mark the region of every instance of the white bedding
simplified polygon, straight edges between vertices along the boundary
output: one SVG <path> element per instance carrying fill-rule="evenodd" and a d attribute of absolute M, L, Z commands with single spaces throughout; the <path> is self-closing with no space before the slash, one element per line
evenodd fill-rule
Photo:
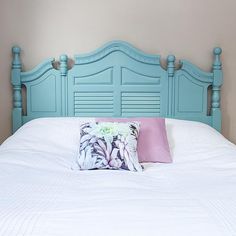
<path fill-rule="evenodd" d="M 21 133 L 25 134 L 27 129 L 17 133 L 0 147 L 0 236 L 7 236 L 104 236 L 108 235 L 115 236 L 175 236 L 196 235 L 201 236 L 236 235 L 236 147 L 210 128 L 199 123 L 168 120 L 167 125 L 169 139 L 174 161 L 172 164 L 144 164 L 145 169 L 142 173 L 108 170 L 84 171 L 72 171 L 70 165 L 76 154 L 76 142 L 72 146 L 71 141 L 76 139 L 76 131 L 64 130 L 65 138 L 61 145 L 70 141 L 71 148 L 63 147 L 64 152 L 56 153 L 56 145 L 50 149 L 38 143 L 38 138 L 34 138 L 30 132 L 24 139 Z M 77 120 L 73 119 L 69 121 L 77 125 Z"/>

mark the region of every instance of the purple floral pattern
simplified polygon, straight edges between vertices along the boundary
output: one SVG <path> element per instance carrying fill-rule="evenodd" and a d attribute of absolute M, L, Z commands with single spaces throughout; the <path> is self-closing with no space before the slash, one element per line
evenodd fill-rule
<path fill-rule="evenodd" d="M 139 123 L 135 122 L 120 123 L 112 122 L 92 122 L 81 125 L 80 130 L 80 154 L 77 160 L 78 167 L 82 170 L 97 169 L 121 169 L 133 171 L 142 171 L 142 166 L 138 163 L 137 146 L 137 142 L 139 131 Z"/>

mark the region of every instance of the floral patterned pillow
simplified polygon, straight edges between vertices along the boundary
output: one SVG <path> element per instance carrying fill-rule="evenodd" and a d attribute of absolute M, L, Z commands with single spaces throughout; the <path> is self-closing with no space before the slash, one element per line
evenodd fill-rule
<path fill-rule="evenodd" d="M 112 122 L 92 122 L 81 125 L 80 130 L 81 137 L 80 138 L 80 147 L 79 154 L 77 158 L 77 163 L 80 170 L 101 169 L 121 169 L 133 171 L 142 171 L 142 166 L 138 163 L 137 146 L 137 142 L 139 130 L 139 123 L 135 122 L 120 123 Z"/>

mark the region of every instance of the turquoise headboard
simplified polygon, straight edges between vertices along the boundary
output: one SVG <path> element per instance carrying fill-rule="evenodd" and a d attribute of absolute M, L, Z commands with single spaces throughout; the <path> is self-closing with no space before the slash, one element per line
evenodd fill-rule
<path fill-rule="evenodd" d="M 53 66 L 54 59 L 48 59 L 29 72 L 22 72 L 21 68 L 20 53 L 20 47 L 12 47 L 13 56 L 11 80 L 13 87 L 13 133 L 25 123 L 30 120 L 41 117 L 81 116 L 90 117 L 118 117 L 157 116 L 200 121 L 210 125 L 220 131 L 221 127 L 220 90 L 222 83 L 222 74 L 220 57 L 221 48 L 214 48 L 214 59 L 212 72 L 204 72 L 194 65 L 187 61 L 182 60 L 180 69 L 175 70 L 175 56 L 171 55 L 167 57 L 167 66 L 165 70 L 160 64 L 160 56 L 147 54 L 122 41 L 113 41 L 93 52 L 88 54 L 75 56 L 73 68 L 68 71 L 68 58 L 65 54 L 60 57 L 59 69 L 55 69 Z M 26 111 L 23 112 L 22 105 L 22 88 L 26 87 Z"/>

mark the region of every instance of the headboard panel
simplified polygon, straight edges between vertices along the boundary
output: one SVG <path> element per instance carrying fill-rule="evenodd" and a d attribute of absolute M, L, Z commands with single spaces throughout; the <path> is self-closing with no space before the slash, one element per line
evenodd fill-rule
<path fill-rule="evenodd" d="M 210 125 L 219 130 L 221 129 L 220 94 L 220 87 L 222 84 L 222 75 L 220 57 L 221 49 L 217 47 L 214 51 L 215 59 L 213 65 L 213 71 L 208 73 L 204 72 L 195 66 L 185 60 L 181 61 L 182 66 L 179 70 L 175 70 L 175 57 L 171 55 L 167 57 L 167 67 L 165 70 L 160 64 L 160 56 L 146 54 L 125 42 L 119 41 L 114 41 L 107 44 L 101 48 L 89 54 L 74 56 L 75 63 L 72 69 L 68 70 L 68 59 L 66 55 L 60 56 L 60 66 L 59 71 L 52 66 L 53 59 L 50 59 L 41 64 L 30 72 L 21 72 L 21 63 L 19 57 L 20 51 L 20 47 L 13 47 L 12 79 L 14 104 L 13 111 L 13 132 L 26 122 L 39 117 L 64 116 L 81 116 L 90 117 L 95 116 L 124 117 L 147 116 L 159 116 L 201 121 Z M 27 95 L 27 114 L 23 116 L 22 111 L 21 86 L 26 85 Z M 211 114 L 208 115 L 208 87 L 212 85 Z"/>
<path fill-rule="evenodd" d="M 124 43 L 114 42 L 89 55 L 79 56 L 75 56 L 75 64 L 72 70 L 68 71 L 68 89 L 69 93 L 68 112 L 68 116 L 113 116 L 118 117 L 141 116 L 159 116 L 165 113 L 165 106 L 161 106 L 160 100 L 164 100 L 167 93 L 166 72 L 160 65 L 160 57 L 150 56 L 143 53 Z"/>
<path fill-rule="evenodd" d="M 208 88 L 213 82 L 213 73 L 207 73 L 202 71 L 192 64 L 187 61 L 181 61 L 182 67 L 175 73 L 174 80 L 174 107 L 172 115 L 178 118 L 182 119 L 186 119 L 186 117 L 191 120 L 201 121 L 210 125 L 211 125 L 211 117 L 206 115 L 208 111 Z"/>
<path fill-rule="evenodd" d="M 27 111 L 27 118 L 24 116 L 24 120 L 31 117 L 60 116 L 61 116 L 61 103 L 56 101 L 60 101 L 62 96 L 61 92 L 61 88 L 62 84 L 59 71 L 53 68 L 52 65 L 53 59 L 49 59 L 49 60 L 42 64 L 37 68 L 29 72 L 21 72 L 21 84 L 26 86 L 27 108 L 26 113 Z"/>

